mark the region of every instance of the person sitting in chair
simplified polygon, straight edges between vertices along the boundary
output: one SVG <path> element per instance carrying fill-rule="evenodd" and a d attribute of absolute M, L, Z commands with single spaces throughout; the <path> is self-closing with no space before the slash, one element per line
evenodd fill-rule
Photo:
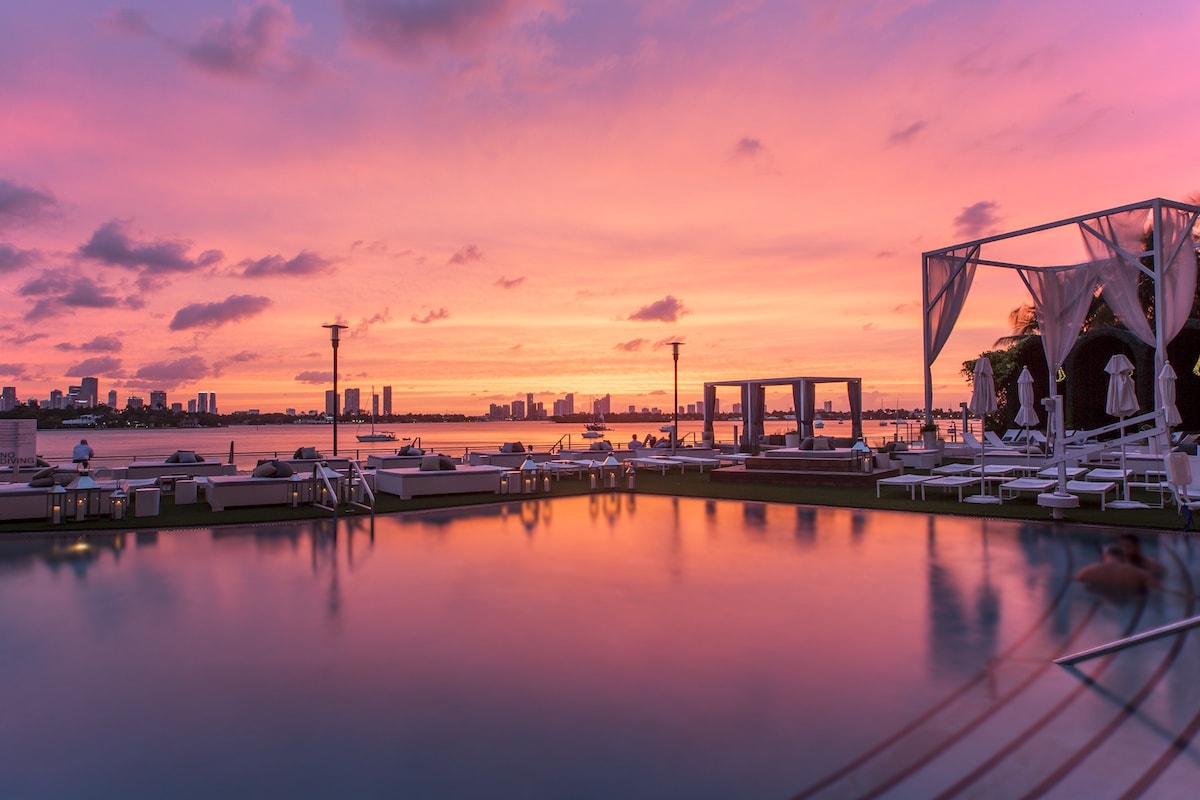
<path fill-rule="evenodd" d="M 628 445 L 628 449 L 635 450 L 640 448 L 643 446 L 641 440 L 640 442 L 636 433 L 632 437 L 632 438 Z"/>
<path fill-rule="evenodd" d="M 81 439 L 80 443 L 74 446 L 72 453 L 72 460 L 74 464 L 79 465 L 83 469 L 88 469 L 91 460 L 94 456 L 94 452 L 92 448 L 88 443 L 86 439 Z"/>

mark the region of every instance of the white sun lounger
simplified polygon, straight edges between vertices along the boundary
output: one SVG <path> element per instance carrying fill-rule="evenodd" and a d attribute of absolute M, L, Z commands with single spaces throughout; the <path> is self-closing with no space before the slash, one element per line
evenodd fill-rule
<path fill-rule="evenodd" d="M 926 487 L 941 487 L 946 491 L 956 488 L 959 502 L 963 502 L 963 488 L 980 484 L 980 478 L 959 474 L 953 475 L 942 475 L 931 478 L 919 484 L 921 489 L 922 500 L 926 500 Z"/>
<path fill-rule="evenodd" d="M 639 457 L 628 458 L 622 463 L 631 464 L 637 468 L 644 469 L 658 469 L 664 476 L 671 467 L 679 467 L 681 474 L 684 470 L 684 462 L 678 460 L 667 458 Z"/>
<path fill-rule="evenodd" d="M 1003 483 L 999 487 L 999 496 L 1002 501 L 1008 499 L 1015 499 L 1024 491 L 1044 492 L 1053 488 L 1056 484 L 1055 480 L 1047 478 L 1024 477 Z"/>
<path fill-rule="evenodd" d="M 697 466 L 702 474 L 705 467 L 715 468 L 720 466 L 720 461 L 716 458 L 709 458 L 689 456 L 685 456 L 676 454 L 669 457 L 669 459 L 680 462 L 684 467 L 689 466 Z"/>
<path fill-rule="evenodd" d="M 1116 493 L 1117 484 L 1113 482 L 1107 482 L 1080 480 L 1071 480 L 1066 483 L 1066 491 L 1071 494 L 1078 495 L 1093 495 L 1099 498 L 1102 512 L 1106 507 L 1106 497 L 1109 491 Z"/>
<path fill-rule="evenodd" d="M 915 500 L 916 490 L 917 486 L 931 480 L 931 476 L 927 475 L 908 474 L 882 478 L 877 480 L 877 499 L 881 496 L 880 492 L 882 486 L 895 486 L 908 487 L 911 499 Z"/>

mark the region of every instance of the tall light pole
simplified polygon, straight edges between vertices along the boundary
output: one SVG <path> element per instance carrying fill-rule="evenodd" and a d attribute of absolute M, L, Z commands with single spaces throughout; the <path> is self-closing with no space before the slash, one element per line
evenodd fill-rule
<path fill-rule="evenodd" d="M 338 369 L 337 360 L 340 335 L 340 330 L 348 328 L 348 326 L 334 323 L 322 325 L 330 330 L 331 342 L 333 353 L 333 389 L 334 403 L 333 426 L 333 456 L 338 456 L 338 443 L 337 434 L 338 414 L 340 403 L 338 392 Z"/>
<path fill-rule="evenodd" d="M 678 436 L 678 413 L 679 409 L 678 394 L 678 371 L 679 347 L 685 343 L 674 341 L 670 343 L 673 350 L 674 374 L 674 390 L 673 423 L 671 449 L 673 455 L 676 451 Z"/>

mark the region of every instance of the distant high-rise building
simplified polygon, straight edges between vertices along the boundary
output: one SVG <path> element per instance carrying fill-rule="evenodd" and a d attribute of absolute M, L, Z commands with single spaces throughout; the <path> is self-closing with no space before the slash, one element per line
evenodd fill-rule
<path fill-rule="evenodd" d="M 190 414 L 195 414 L 197 410 L 197 401 L 194 399 L 189 399 L 187 413 Z"/>
<path fill-rule="evenodd" d="M 153 409 L 165 409 L 167 406 L 167 395 L 165 391 L 159 390 L 154 390 L 150 392 L 150 407 Z"/>
<path fill-rule="evenodd" d="M 825 413 L 830 413 L 834 410 L 832 409 L 833 401 L 831 400 L 825 400 L 823 403 L 823 408 Z"/>
<path fill-rule="evenodd" d="M 79 396 L 78 398 L 81 405 L 88 407 L 94 407 L 99 404 L 98 385 L 98 380 L 94 377 L 83 377 L 81 380 Z"/>
<path fill-rule="evenodd" d="M 611 414 L 611 395 L 606 395 L 602 398 L 600 398 L 593 401 L 593 405 L 592 414 L 599 416 L 603 416 Z"/>
<path fill-rule="evenodd" d="M 118 400 L 118 394 L 116 390 L 110 390 L 107 394 L 107 404 L 109 408 L 116 409 Z"/>
<path fill-rule="evenodd" d="M 383 394 L 382 409 L 382 414 L 385 416 L 390 416 L 393 414 L 392 393 L 392 386 L 384 386 L 382 390 Z"/>
<path fill-rule="evenodd" d="M 527 418 L 525 401 L 519 400 L 514 400 L 511 405 L 511 415 L 513 420 L 522 420 Z"/>
<path fill-rule="evenodd" d="M 379 416 L 380 410 L 380 396 L 376 393 L 372 392 L 372 416 Z"/>
<path fill-rule="evenodd" d="M 55 389 L 50 392 L 49 403 L 49 407 L 52 409 L 60 409 L 64 408 L 64 404 L 63 391 Z"/>
<path fill-rule="evenodd" d="M 213 414 L 217 414 L 217 398 L 215 392 L 208 392 L 208 405 L 209 413 Z"/>
<path fill-rule="evenodd" d="M 131 396 L 127 398 L 126 406 L 127 408 L 136 410 L 144 408 L 144 398 L 137 396 Z"/>
<path fill-rule="evenodd" d="M 15 386 L 5 386 L 0 391 L 0 411 L 10 411 L 16 408 L 18 403 L 17 396 L 17 392 Z"/>
<path fill-rule="evenodd" d="M 564 413 L 568 415 L 575 413 L 575 399 L 573 393 L 568 393 L 564 398 L 564 406 L 565 410 Z"/>
<path fill-rule="evenodd" d="M 325 414 L 331 416 L 340 416 L 340 411 L 338 404 L 338 395 L 332 390 L 326 390 L 325 395 Z"/>
<path fill-rule="evenodd" d="M 347 388 L 344 393 L 344 413 L 348 415 L 360 413 L 362 409 L 360 397 L 360 388 Z"/>
<path fill-rule="evenodd" d="M 203 414 L 208 413 L 208 394 L 205 392 L 199 392 L 197 396 L 197 413 Z"/>
<path fill-rule="evenodd" d="M 178 402 L 175 402 L 170 404 L 170 410 L 175 413 L 182 413 L 183 409 L 182 403 Z"/>
<path fill-rule="evenodd" d="M 296 417 L 296 408 L 285 408 L 285 415 L 291 417 Z"/>
<path fill-rule="evenodd" d="M 525 400 L 525 419 L 535 419 L 534 413 L 535 407 L 534 397 L 533 393 L 527 393 Z"/>

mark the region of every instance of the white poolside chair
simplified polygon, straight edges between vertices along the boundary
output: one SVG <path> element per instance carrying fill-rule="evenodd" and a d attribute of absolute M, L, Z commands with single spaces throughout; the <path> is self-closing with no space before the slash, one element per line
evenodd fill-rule
<path fill-rule="evenodd" d="M 1188 455 L 1183 452 L 1170 452 L 1165 459 L 1166 480 L 1172 499 L 1176 505 L 1178 514 L 1182 514 L 1185 508 L 1188 512 L 1188 516 L 1184 526 L 1185 531 L 1190 528 L 1191 520 L 1191 512 L 1200 508 L 1200 499 L 1194 499 L 1190 497 L 1191 471 Z"/>

